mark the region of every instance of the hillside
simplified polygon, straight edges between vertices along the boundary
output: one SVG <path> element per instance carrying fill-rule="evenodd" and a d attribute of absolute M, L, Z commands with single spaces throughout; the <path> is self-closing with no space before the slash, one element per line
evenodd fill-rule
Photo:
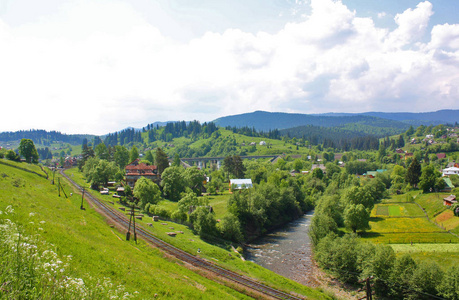
<path fill-rule="evenodd" d="M 348 124 L 359 124 L 362 132 L 365 132 L 365 126 L 371 126 L 378 128 L 389 128 L 395 131 L 401 132 L 405 130 L 409 127 L 406 123 L 369 116 L 357 115 L 343 115 L 335 116 L 299 114 L 256 111 L 256 112 L 230 116 L 219 118 L 214 121 L 219 127 L 242 127 L 246 126 L 255 128 L 256 130 L 267 131 L 275 129 L 285 129 L 303 126 L 338 127 L 344 127 Z"/>
<path fill-rule="evenodd" d="M 85 211 L 80 210 L 81 196 L 75 193 L 70 197 L 71 188 L 65 184 L 64 180 L 60 180 L 69 198 L 65 198 L 62 192 L 59 198 L 56 185 L 51 185 L 50 180 L 18 168 L 29 169 L 35 172 L 41 172 L 37 166 L 1 160 L 0 168 L 0 212 L 0 224 L 9 226 L 0 226 L 0 245 L 4 243 L 0 249 L 0 263 L 6 268 L 18 269 L 15 262 L 35 268 L 31 278 L 27 267 L 21 268 L 21 273 L 9 272 L 10 277 L 1 276 L 3 281 L 9 283 L 8 287 L 19 286 L 24 287 L 7 290 L 15 293 L 11 298 L 34 299 L 38 298 L 75 299 L 120 299 L 124 297 L 135 299 L 169 298 L 200 299 L 245 299 L 246 296 L 218 282 L 208 279 L 189 269 L 174 258 L 166 257 L 163 253 L 140 240 L 136 244 L 133 240 L 125 242 L 125 232 L 119 232 L 107 223 L 104 218 L 85 202 Z M 170 240 L 184 246 L 186 251 L 196 252 L 196 247 L 203 249 L 201 254 L 204 258 L 226 264 L 246 275 L 264 280 L 274 286 L 278 286 L 315 299 L 329 299 L 320 293 L 281 277 L 250 262 L 244 262 L 235 255 L 228 255 L 233 251 L 205 243 L 187 227 L 183 225 L 171 223 L 177 229 L 184 231 L 183 236 Z M 14 254 L 8 251 L 9 247 L 2 247 L 11 242 L 15 245 L 25 246 L 29 248 L 18 248 L 20 255 L 9 260 Z M 141 224 L 157 235 L 164 235 L 166 228 L 147 227 L 145 221 Z M 16 225 L 18 225 L 22 239 L 26 244 L 16 242 L 17 232 Z M 37 262 L 30 260 L 28 255 L 35 253 L 42 258 Z M 71 173 L 72 177 L 78 181 L 78 174 Z M 24 288 L 27 284 L 31 289 Z"/>
<path fill-rule="evenodd" d="M 178 293 L 187 298 L 231 298 L 238 299 L 244 296 L 226 287 L 207 279 L 164 257 L 162 253 L 140 241 L 137 245 L 132 241 L 126 243 L 124 234 L 110 228 L 101 216 L 87 205 L 85 211 L 80 210 L 81 197 L 74 195 L 68 198 L 58 197 L 57 187 L 44 178 L 28 172 L 14 168 L 15 165 L 23 168 L 28 165 L 8 162 L 12 167 L 0 163 L 0 209 L 3 213 L 0 222 L 5 224 L 5 217 L 10 219 L 21 228 L 24 238 L 39 234 L 40 240 L 34 243 L 38 245 L 46 243 L 39 251 L 54 250 L 56 254 L 55 261 L 59 260 L 65 263 L 71 256 L 68 267 L 60 267 L 57 273 L 74 278 L 81 278 L 88 289 L 96 289 L 97 282 L 113 285 L 112 293 L 120 286 L 130 295 L 139 299 L 151 299 L 158 295 L 168 298 Z M 94 299 L 107 299 L 110 295 L 100 296 Z M 15 211 L 5 216 L 6 210 Z M 63 185 L 69 196 L 70 189 Z M 2 256 L 1 261 L 9 256 Z M 130 280 L 125 280 L 128 273 Z M 33 165 L 32 171 L 37 171 Z"/>
<path fill-rule="evenodd" d="M 362 115 L 375 117 L 385 119 L 397 121 L 409 124 L 414 126 L 425 125 L 434 125 L 450 123 L 448 124 L 454 124 L 459 121 L 459 110 L 441 110 L 433 112 L 414 113 L 406 112 L 395 112 L 391 113 L 385 112 L 368 112 L 356 114 L 348 113 L 338 113 L 318 114 L 314 116 L 331 116 L 336 117 L 349 116 Z"/>

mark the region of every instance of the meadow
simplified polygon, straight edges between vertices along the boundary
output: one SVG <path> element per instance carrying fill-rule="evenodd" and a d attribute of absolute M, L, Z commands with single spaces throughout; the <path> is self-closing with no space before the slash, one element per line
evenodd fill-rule
<path fill-rule="evenodd" d="M 370 222 L 371 229 L 361 234 L 362 238 L 366 241 L 370 241 L 376 243 L 390 244 L 398 256 L 408 252 L 413 258 L 420 260 L 435 261 L 445 270 L 448 266 L 459 263 L 459 238 L 447 231 L 456 232 L 459 230 L 459 217 L 455 217 L 450 209 L 443 206 L 442 199 L 448 195 L 444 194 L 420 194 L 419 192 L 406 195 L 395 195 L 389 199 L 385 199 L 380 203 L 376 204 L 371 213 Z"/>
<path fill-rule="evenodd" d="M 139 240 L 137 244 L 132 241 L 125 241 L 125 233 L 119 232 L 109 226 L 102 217 L 85 203 L 86 210 L 80 210 L 81 197 L 75 194 L 66 199 L 63 194 L 59 197 L 56 185 L 52 185 L 51 181 L 27 172 L 0 164 L 0 210 L 4 212 L 8 206 L 15 212 L 8 215 L 8 219 L 17 225 L 23 235 L 36 237 L 45 242 L 48 248 L 56 253 L 62 262 L 68 257 L 72 257 L 65 274 L 70 277 L 80 279 L 85 282 L 100 281 L 114 287 L 120 286 L 133 298 L 145 299 L 160 296 L 166 298 L 206 298 L 210 299 L 221 298 L 244 298 L 245 296 L 231 289 L 199 275 L 179 264 L 156 249 Z M 69 196 L 72 189 L 61 180 L 65 190 Z M 1 214 L 4 223 L 6 215 Z M 27 164 L 20 164 L 21 168 Z"/>

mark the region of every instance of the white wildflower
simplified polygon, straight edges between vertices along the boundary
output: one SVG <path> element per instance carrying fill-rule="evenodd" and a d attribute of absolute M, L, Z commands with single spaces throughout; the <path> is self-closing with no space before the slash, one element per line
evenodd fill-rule
<path fill-rule="evenodd" d="M 29 215 L 29 217 L 31 217 L 35 216 L 35 213 L 34 212 L 30 212 Z"/>

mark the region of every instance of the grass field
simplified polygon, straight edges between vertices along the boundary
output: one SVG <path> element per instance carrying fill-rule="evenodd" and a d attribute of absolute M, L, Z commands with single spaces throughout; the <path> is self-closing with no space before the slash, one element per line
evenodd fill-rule
<path fill-rule="evenodd" d="M 459 218 L 454 216 L 451 210 L 446 209 L 436 194 L 421 194 L 418 193 L 410 195 L 395 195 L 390 199 L 386 199 L 381 203 L 376 205 L 371 213 L 370 224 L 371 230 L 360 234 L 364 240 L 379 243 L 390 244 L 398 256 L 408 252 L 415 260 L 429 261 L 433 261 L 446 270 L 450 266 L 459 263 L 459 238 L 447 232 L 448 229 L 454 232 L 459 231 Z M 428 220 L 424 212 L 418 205 L 424 208 L 433 221 L 447 229 L 444 230 Z M 412 203 L 413 199 L 415 195 L 414 200 L 417 203 Z"/>
<path fill-rule="evenodd" d="M 433 218 L 447 209 L 448 208 L 443 205 L 443 198 L 449 196 L 449 194 L 435 193 L 430 193 L 426 194 L 419 194 L 415 199 L 416 203 L 420 204 L 426 211 L 429 217 L 429 218 L 434 219 Z"/>
<path fill-rule="evenodd" d="M 102 278 L 109 277 L 115 286 L 123 285 L 130 294 L 137 291 L 136 298 L 143 299 L 152 299 L 156 294 L 162 298 L 193 298 L 216 299 L 246 298 L 242 294 L 188 270 L 171 258 L 165 258 L 163 254 L 140 240 L 137 245 L 133 241 L 125 242 L 125 232 L 119 232 L 108 226 L 104 219 L 85 203 L 86 211 L 80 211 L 81 196 L 75 193 L 70 198 L 58 197 L 57 185 L 51 185 L 50 181 L 36 175 L 0 164 L 0 210 L 11 204 L 15 211 L 15 221 L 23 225 L 26 232 L 35 235 L 34 226 L 40 222 L 42 229 L 39 236 L 47 241 L 60 256 L 73 255 L 70 267 L 72 276 L 83 278 Z M 235 270 L 241 269 L 243 273 L 263 280 L 271 285 L 317 299 L 326 298 L 323 294 L 277 275 L 250 262 L 244 262 L 232 251 L 224 247 L 218 247 L 204 242 L 184 225 L 169 223 L 163 226 L 161 221 L 154 224 L 153 228 L 145 226 L 145 222 L 152 223 L 151 219 L 145 218 L 140 223 L 151 230 L 156 235 L 194 254 L 197 248 L 201 248 L 201 255 L 208 259 L 231 267 Z M 175 238 L 167 236 L 164 232 L 171 231 L 170 226 L 176 231 L 184 231 Z M 74 171 L 69 174 L 77 181 L 84 181 L 79 173 Z M 61 180 L 68 195 L 73 190 Z M 98 191 L 88 191 L 99 197 Z"/>
<path fill-rule="evenodd" d="M 419 206 L 414 203 L 400 203 L 398 204 L 394 203 L 390 204 L 384 203 L 382 204 L 377 204 L 372 212 L 372 216 L 377 217 L 375 216 L 390 217 L 425 217 L 424 213 Z"/>

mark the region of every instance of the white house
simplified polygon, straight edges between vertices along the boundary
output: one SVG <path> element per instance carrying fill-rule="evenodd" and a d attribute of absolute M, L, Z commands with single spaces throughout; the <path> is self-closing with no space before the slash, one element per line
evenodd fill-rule
<path fill-rule="evenodd" d="M 455 167 L 449 167 L 451 168 L 447 168 L 442 170 L 443 176 L 455 175 L 459 175 L 459 168 Z"/>
<path fill-rule="evenodd" d="M 230 190 L 234 184 L 235 185 L 236 185 L 235 189 L 246 189 L 251 188 L 253 187 L 252 180 L 250 179 L 230 179 Z"/>

